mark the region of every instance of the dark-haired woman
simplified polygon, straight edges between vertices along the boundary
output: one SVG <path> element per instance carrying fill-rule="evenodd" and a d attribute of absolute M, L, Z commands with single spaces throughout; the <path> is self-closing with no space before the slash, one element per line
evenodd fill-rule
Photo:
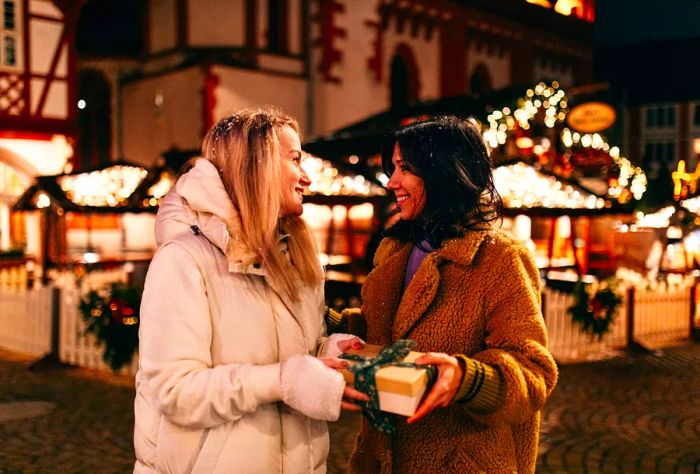
<path fill-rule="evenodd" d="M 376 430 L 364 418 L 350 463 L 352 473 L 500 472 L 535 472 L 540 412 L 557 379 L 557 367 L 546 347 L 547 336 L 540 308 L 540 283 L 537 269 L 528 250 L 490 224 L 500 217 L 501 202 L 493 184 L 490 159 L 478 129 L 468 122 L 448 117 L 407 126 L 395 133 L 385 146 L 383 161 L 385 171 L 391 178 L 387 187 L 394 192 L 401 220 L 389 229 L 376 254 L 375 267 L 363 285 L 363 311 L 367 324 L 367 343 L 384 345 L 405 337 L 417 341 L 416 351 L 429 352 L 416 362 L 438 365 L 438 379 L 413 416 L 399 424 L 393 437 Z"/>

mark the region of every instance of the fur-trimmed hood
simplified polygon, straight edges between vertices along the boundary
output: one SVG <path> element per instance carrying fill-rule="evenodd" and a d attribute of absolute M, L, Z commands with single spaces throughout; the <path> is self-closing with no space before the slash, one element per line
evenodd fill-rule
<path fill-rule="evenodd" d="M 193 232 L 192 226 L 196 226 L 203 235 L 226 254 L 229 264 L 229 270 L 240 273 L 261 273 L 258 256 L 251 252 L 240 238 L 241 230 L 240 217 L 224 187 L 223 183 L 216 167 L 206 159 L 199 157 L 191 169 L 179 178 L 175 186 L 164 198 L 157 214 L 155 229 L 155 238 L 159 247 L 184 232 Z"/>

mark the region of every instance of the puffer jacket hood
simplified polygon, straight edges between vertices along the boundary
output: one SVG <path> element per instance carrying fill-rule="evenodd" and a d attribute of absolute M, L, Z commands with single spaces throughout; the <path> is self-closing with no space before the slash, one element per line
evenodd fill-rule
<path fill-rule="evenodd" d="M 164 198 L 157 214 L 155 229 L 155 236 L 158 247 L 172 240 L 179 234 L 192 231 L 192 226 L 196 226 L 207 238 L 227 255 L 231 271 L 243 272 L 249 270 L 252 265 L 260 260 L 239 238 L 241 231 L 240 216 L 234 207 L 215 166 L 205 158 L 198 158 L 192 169 L 179 178 L 175 186 Z"/>

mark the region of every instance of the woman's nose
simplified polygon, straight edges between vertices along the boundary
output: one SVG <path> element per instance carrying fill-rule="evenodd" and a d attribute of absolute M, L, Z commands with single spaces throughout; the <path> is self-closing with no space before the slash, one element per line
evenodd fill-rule
<path fill-rule="evenodd" d="M 302 168 L 301 170 L 300 183 L 303 186 L 307 187 L 311 184 L 311 180 L 308 175 L 306 171 Z"/>
<path fill-rule="evenodd" d="M 396 173 L 393 173 L 390 178 L 387 184 L 387 188 L 390 189 L 395 190 L 399 188 L 399 180 Z"/>

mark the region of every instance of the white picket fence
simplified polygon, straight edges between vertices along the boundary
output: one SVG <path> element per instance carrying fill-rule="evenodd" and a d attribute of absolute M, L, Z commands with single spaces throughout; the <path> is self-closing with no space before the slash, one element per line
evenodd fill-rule
<path fill-rule="evenodd" d="M 627 345 L 628 303 L 629 292 L 625 292 L 620 306 L 610 331 L 600 340 L 582 332 L 573 320 L 567 309 L 574 304 L 574 295 L 544 288 L 543 292 L 544 306 L 543 311 L 549 337 L 549 348 L 555 358 L 561 362 L 568 362 L 600 359 L 614 354 L 616 350 L 623 349 Z M 690 332 L 691 288 L 683 286 L 672 289 L 634 290 L 634 340 L 643 344 L 647 342 L 659 347 L 679 339 L 688 337 Z"/>
<path fill-rule="evenodd" d="M 57 275 L 54 284 L 25 291 L 16 291 L 0 290 L 0 347 L 5 349 L 38 357 L 49 353 L 51 346 L 51 325 L 52 295 L 54 288 L 60 288 L 59 321 L 59 359 L 63 362 L 90 369 L 111 370 L 102 359 L 103 347 L 97 344 L 94 335 L 85 333 L 86 325 L 79 310 L 80 297 L 88 291 L 103 288 L 114 282 L 126 282 L 127 275 L 123 270 L 93 271 L 79 282 L 69 274 Z M 138 361 L 136 356 L 130 366 L 122 369 L 119 373 L 135 374 L 138 368 Z"/>
<path fill-rule="evenodd" d="M 573 295 L 543 288 L 543 310 L 549 336 L 549 348 L 556 359 L 561 362 L 581 361 L 599 359 L 611 355 L 616 350 L 624 348 L 627 342 L 628 310 L 627 298 L 629 293 L 625 293 L 611 331 L 599 341 L 581 332 L 568 313 L 568 308 L 573 305 Z M 49 353 L 51 345 L 51 318 L 53 285 L 47 287 L 21 291 L 0 290 L 0 347 L 36 357 Z M 85 324 L 78 308 L 81 295 L 91 289 L 97 289 L 115 281 L 124 281 L 127 275 L 121 271 L 95 272 L 82 280 L 81 288 L 68 278 L 57 279 L 61 286 L 60 295 L 59 359 L 65 362 L 87 368 L 103 370 L 110 370 L 102 360 L 103 347 L 97 345 L 94 336 L 85 334 Z M 658 347 L 668 342 L 687 337 L 690 331 L 691 288 L 686 286 L 673 289 L 634 290 L 634 340 L 643 343 L 651 341 Z M 136 356 L 131 365 L 122 369 L 122 373 L 135 374 L 138 366 L 138 361 Z"/>
<path fill-rule="evenodd" d="M 15 291 L 4 288 L 0 290 L 0 347 L 13 351 L 26 354 L 30 356 L 40 356 L 49 352 L 51 344 L 51 323 L 52 295 L 53 289 L 48 287 L 22 291 Z"/>
<path fill-rule="evenodd" d="M 639 342 L 647 341 L 652 342 L 677 339 L 687 337 L 690 330 L 690 307 L 691 287 L 677 287 L 676 289 L 661 291 L 645 290 L 635 290 L 635 296 L 634 311 L 635 315 L 634 322 L 634 333 Z"/>

